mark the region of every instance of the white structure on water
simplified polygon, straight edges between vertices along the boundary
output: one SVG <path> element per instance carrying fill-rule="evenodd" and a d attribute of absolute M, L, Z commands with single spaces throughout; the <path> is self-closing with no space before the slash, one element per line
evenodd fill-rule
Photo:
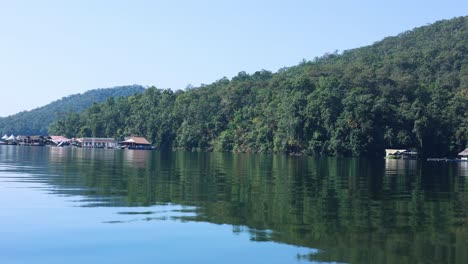
<path fill-rule="evenodd" d="M 466 149 L 459 153 L 457 154 L 459 155 L 461 160 L 468 160 L 468 148 L 466 148 Z"/>

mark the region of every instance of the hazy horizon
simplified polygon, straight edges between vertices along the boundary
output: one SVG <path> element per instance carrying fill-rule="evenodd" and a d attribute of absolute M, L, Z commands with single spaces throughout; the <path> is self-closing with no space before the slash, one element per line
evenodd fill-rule
<path fill-rule="evenodd" d="M 303 59 L 311 60 L 328 52 L 347 50 L 369 45 L 386 37 L 442 20 L 465 15 L 468 3 L 460 1 L 394 1 L 390 3 L 375 3 L 371 1 L 362 1 L 358 4 L 329 1 L 325 3 L 313 3 L 303 0 L 285 3 L 278 1 L 238 1 L 234 3 L 175 1 L 168 3 L 144 1 L 104 1 L 96 2 L 89 0 L 76 3 L 56 1 L 42 1 L 2 2 L 0 33 L 2 37 L 0 44 L 2 97 L 8 96 L 8 100 L 3 100 L 0 109 L 0 118 L 39 107 L 64 97 L 94 89 L 136 84 L 161 88 L 182 89 L 189 85 L 198 86 L 211 83 L 225 76 L 231 78 L 241 71 L 251 73 L 263 69 L 275 72 L 281 68 L 295 65 Z"/>

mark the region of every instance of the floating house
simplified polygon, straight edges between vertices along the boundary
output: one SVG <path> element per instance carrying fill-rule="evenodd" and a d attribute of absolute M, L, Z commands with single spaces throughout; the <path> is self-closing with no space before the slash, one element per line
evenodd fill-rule
<path fill-rule="evenodd" d="M 27 136 L 23 136 L 20 135 L 16 136 L 16 140 L 19 142 L 24 142 L 25 141 Z"/>
<path fill-rule="evenodd" d="M 401 153 L 405 152 L 407 150 L 405 149 L 386 149 L 386 158 L 393 159 L 391 158 L 396 159 L 401 158 Z"/>
<path fill-rule="evenodd" d="M 4 136 L 0 138 L 0 145 L 6 145 L 7 144 L 6 140 L 8 137 L 9 136 L 5 135 Z"/>
<path fill-rule="evenodd" d="M 17 142 L 19 145 L 28 146 L 45 146 L 51 140 L 50 137 L 46 136 L 17 136 L 16 138 Z"/>
<path fill-rule="evenodd" d="M 153 147 L 149 141 L 145 138 L 143 137 L 139 137 L 134 136 L 130 137 L 126 137 L 124 141 L 119 143 L 123 148 L 132 149 L 140 149 L 149 150 L 153 149 Z"/>
<path fill-rule="evenodd" d="M 29 136 L 27 139 L 27 143 L 33 146 L 43 146 L 50 142 L 51 138 L 48 136 Z"/>
<path fill-rule="evenodd" d="M 458 152 L 458 156 L 459 156 L 461 160 L 467 160 L 468 162 L 468 148 L 466 148 L 466 149 L 459 153 Z"/>
<path fill-rule="evenodd" d="M 13 135 L 9 136 L 5 135 L 4 136 L 0 138 L 0 144 L 3 145 L 16 145 L 17 143 L 16 137 Z"/>
<path fill-rule="evenodd" d="M 8 144 L 15 145 L 17 144 L 17 142 L 16 138 L 13 134 L 5 140 L 6 142 L 7 140 Z"/>
<path fill-rule="evenodd" d="M 71 140 L 63 136 L 50 136 L 50 141 L 57 146 L 65 146 L 70 145 Z"/>
<path fill-rule="evenodd" d="M 86 148 L 117 148 L 118 146 L 117 141 L 113 138 L 93 138 L 88 137 L 84 138 L 80 138 L 76 139 L 76 146 Z"/>
<path fill-rule="evenodd" d="M 418 153 L 417 152 L 410 149 L 386 149 L 386 158 L 389 159 L 417 159 L 418 155 Z"/>

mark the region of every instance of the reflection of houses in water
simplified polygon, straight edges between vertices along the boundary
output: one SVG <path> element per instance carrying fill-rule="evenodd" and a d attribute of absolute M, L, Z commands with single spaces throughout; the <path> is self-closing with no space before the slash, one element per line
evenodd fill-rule
<path fill-rule="evenodd" d="M 466 148 L 466 149 L 459 153 L 458 154 L 458 155 L 462 161 L 458 163 L 458 167 L 459 175 L 460 176 L 468 177 L 468 148 Z"/>
<path fill-rule="evenodd" d="M 458 165 L 458 174 L 459 176 L 468 177 L 468 162 L 459 162 Z"/>
<path fill-rule="evenodd" d="M 411 160 L 391 159 L 385 159 L 385 175 L 391 175 L 410 174 L 415 173 L 417 169 L 417 160 Z"/>
<path fill-rule="evenodd" d="M 52 148 L 48 148 L 48 156 L 50 161 L 54 162 L 58 162 L 62 163 L 65 160 L 70 159 L 71 152 L 69 152 L 73 149 L 69 148 L 55 147 L 50 147 Z"/>
<path fill-rule="evenodd" d="M 77 146 L 85 148 L 115 148 L 117 147 L 117 143 L 115 139 L 113 138 L 93 138 L 88 137 L 84 138 L 80 138 L 76 139 L 76 142 Z"/>
<path fill-rule="evenodd" d="M 141 167 L 139 168 L 145 167 L 148 160 L 151 154 L 151 152 L 145 151 L 124 151 L 124 159 L 129 166 L 134 167 Z"/>

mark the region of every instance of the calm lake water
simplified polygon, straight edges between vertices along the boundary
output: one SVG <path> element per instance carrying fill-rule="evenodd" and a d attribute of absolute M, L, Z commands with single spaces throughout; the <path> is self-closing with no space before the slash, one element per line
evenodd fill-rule
<path fill-rule="evenodd" d="M 0 146 L 0 263 L 299 263 L 324 262 L 365 263 L 468 263 L 468 163 L 431 163 L 416 161 L 294 157 L 267 155 L 141 151 Z"/>

